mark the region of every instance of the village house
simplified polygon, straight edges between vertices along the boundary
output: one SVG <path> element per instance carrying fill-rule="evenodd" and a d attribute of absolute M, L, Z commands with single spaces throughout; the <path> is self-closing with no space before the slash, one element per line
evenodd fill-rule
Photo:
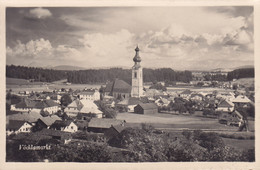
<path fill-rule="evenodd" d="M 193 93 L 195 94 L 191 94 L 190 99 L 190 100 L 194 100 L 197 101 L 195 100 L 202 101 L 203 101 L 204 97 L 202 94 L 201 94 Z"/>
<path fill-rule="evenodd" d="M 60 110 L 59 104 L 55 102 L 52 100 L 35 100 L 23 99 L 22 101 L 14 105 L 11 105 L 11 106 L 10 110 L 13 111 L 23 112 L 27 112 L 33 109 L 38 109 L 49 112 L 51 114 L 58 112 L 58 110 Z"/>
<path fill-rule="evenodd" d="M 31 132 L 32 125 L 29 122 L 20 120 L 9 120 L 9 121 L 6 127 L 6 133 L 8 136 L 12 134 L 24 133 L 28 133 Z"/>
<path fill-rule="evenodd" d="M 120 134 L 126 127 L 125 126 L 117 125 L 113 126 L 113 124 L 111 127 L 104 132 L 105 137 L 109 140 L 110 139 L 111 139 L 116 136 Z"/>
<path fill-rule="evenodd" d="M 183 98 L 188 100 L 190 97 L 192 93 L 192 90 L 191 92 L 188 88 L 187 90 L 185 90 L 178 95 Z"/>
<path fill-rule="evenodd" d="M 42 129 L 42 130 L 35 133 L 33 134 L 39 136 L 44 136 L 52 138 L 50 139 L 54 139 L 58 140 L 64 144 L 68 144 L 72 139 L 72 137 L 71 133 L 64 131 L 55 130 L 51 129 Z"/>
<path fill-rule="evenodd" d="M 90 132 L 101 133 L 103 133 L 112 126 L 118 126 L 116 125 L 124 126 L 125 122 L 126 124 L 125 120 L 121 120 L 106 118 L 99 119 L 97 118 L 92 118 L 89 123 L 88 126 L 87 130 Z"/>
<path fill-rule="evenodd" d="M 75 100 L 67 106 L 64 110 L 65 113 L 70 117 L 76 117 L 81 109 L 82 109 L 84 105 L 83 105 L 79 99 L 77 99 Z"/>
<path fill-rule="evenodd" d="M 138 104 L 134 109 L 134 112 L 140 114 L 153 114 L 158 113 L 158 106 L 154 103 L 142 103 Z"/>
<path fill-rule="evenodd" d="M 114 80 L 113 82 L 109 82 L 106 86 L 104 90 L 105 95 L 113 96 L 116 99 L 122 99 L 129 98 L 131 95 L 131 91 L 132 89 L 131 85 L 130 85 L 124 81 L 119 79 Z"/>
<path fill-rule="evenodd" d="M 88 89 L 86 90 L 85 90 L 81 92 L 80 91 L 79 98 L 80 99 L 84 99 L 91 100 L 95 101 L 100 100 L 100 94 L 98 90 L 96 89 Z"/>
<path fill-rule="evenodd" d="M 233 103 L 238 106 L 247 107 L 251 102 L 251 100 L 246 97 L 248 96 L 243 95 L 239 95 L 231 101 L 233 102 Z"/>
<path fill-rule="evenodd" d="M 38 130 L 45 129 L 43 128 L 49 129 L 52 124 L 57 120 L 61 120 L 61 118 L 56 115 L 52 115 L 50 116 L 39 118 L 37 122 L 36 123 L 35 128 Z"/>
<path fill-rule="evenodd" d="M 78 127 L 77 126 L 73 121 L 69 120 L 65 121 L 61 120 L 56 120 L 50 127 L 50 129 L 59 130 L 61 131 L 73 133 L 78 131 Z"/>
<path fill-rule="evenodd" d="M 217 107 L 216 111 L 231 112 L 235 111 L 234 110 L 234 104 L 231 102 L 226 100 L 222 100 L 224 101 L 221 101 L 219 105 Z"/>
<path fill-rule="evenodd" d="M 162 106 L 160 107 L 164 106 L 168 106 L 170 102 L 168 99 L 161 97 L 159 99 L 155 100 L 155 104 L 158 106 Z"/>
<path fill-rule="evenodd" d="M 161 95 L 165 95 L 164 94 L 162 90 L 152 89 L 146 89 L 146 91 L 144 93 L 145 96 L 153 98 L 153 97 Z"/>
<path fill-rule="evenodd" d="M 235 94 L 232 92 L 220 92 L 222 93 L 218 93 L 216 96 L 216 98 L 221 98 L 228 101 L 233 101 L 234 98 L 235 100 Z"/>
<path fill-rule="evenodd" d="M 23 112 L 15 114 L 9 115 L 6 116 L 6 121 L 7 123 L 12 120 L 23 121 L 24 121 L 28 122 L 34 126 L 40 117 L 41 118 L 42 118 L 41 114 L 38 112 L 28 111 L 30 112 Z"/>
<path fill-rule="evenodd" d="M 83 104 L 83 106 L 80 110 L 79 113 L 84 120 L 86 120 L 86 117 L 91 117 L 102 118 L 103 112 L 99 110 L 98 106 L 95 104 L 93 100 L 89 100 L 83 99 L 79 101 Z"/>
<path fill-rule="evenodd" d="M 221 112 L 218 119 L 219 119 L 219 123 L 225 124 L 229 125 L 240 126 L 243 121 L 243 117 L 239 112 L 235 110 L 236 111 L 230 112 Z"/>
<path fill-rule="evenodd" d="M 134 107 L 138 105 L 137 104 L 141 103 L 143 102 L 139 99 L 141 98 L 131 97 L 126 99 L 125 99 L 116 104 L 117 107 L 126 107 L 128 112 L 134 112 Z"/>

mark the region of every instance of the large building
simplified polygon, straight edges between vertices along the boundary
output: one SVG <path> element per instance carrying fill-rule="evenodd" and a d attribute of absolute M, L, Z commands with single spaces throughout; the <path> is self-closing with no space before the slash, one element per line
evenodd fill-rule
<path fill-rule="evenodd" d="M 143 77 L 142 68 L 140 64 L 141 60 L 141 57 L 139 55 L 139 50 L 138 45 L 135 50 L 136 51 L 135 58 L 134 56 L 133 60 L 135 63 L 133 67 L 132 68 L 132 84 L 131 97 L 139 97 L 143 96 Z"/>

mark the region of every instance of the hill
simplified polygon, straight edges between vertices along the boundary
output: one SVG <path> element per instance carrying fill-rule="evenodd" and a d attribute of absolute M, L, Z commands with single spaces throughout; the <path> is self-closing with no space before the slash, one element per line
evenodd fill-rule
<path fill-rule="evenodd" d="M 73 71 L 74 70 L 86 70 L 86 68 L 77 66 L 65 65 L 58 65 L 60 66 L 51 67 L 51 69 L 56 70 L 65 70 L 63 71 L 68 70 L 69 72 L 69 70 Z"/>

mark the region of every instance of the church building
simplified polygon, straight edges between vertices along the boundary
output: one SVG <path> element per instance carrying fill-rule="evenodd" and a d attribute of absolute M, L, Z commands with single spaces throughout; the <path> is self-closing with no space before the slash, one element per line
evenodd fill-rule
<path fill-rule="evenodd" d="M 143 96 L 143 75 L 142 68 L 140 64 L 141 60 L 141 57 L 139 55 L 139 50 L 138 45 L 135 50 L 136 51 L 135 58 L 134 56 L 133 60 L 135 63 L 133 67 L 132 68 L 132 84 L 131 97 L 139 97 Z"/>
<path fill-rule="evenodd" d="M 105 95 L 108 96 L 112 96 L 117 99 L 127 99 L 131 97 L 139 98 L 139 97 L 143 96 L 143 77 L 142 68 L 140 64 L 141 60 L 141 59 L 139 55 L 139 50 L 138 45 L 135 50 L 136 52 L 135 56 L 134 56 L 133 60 L 135 63 L 133 67 L 132 68 L 132 86 L 127 83 L 124 81 L 119 79 L 115 79 L 114 81 L 107 84 L 105 89 L 104 90 Z"/>

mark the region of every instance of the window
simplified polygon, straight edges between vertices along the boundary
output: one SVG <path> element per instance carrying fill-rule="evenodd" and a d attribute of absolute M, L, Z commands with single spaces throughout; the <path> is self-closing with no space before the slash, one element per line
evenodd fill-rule
<path fill-rule="evenodd" d="M 135 71 L 134 76 L 134 78 L 137 78 L 137 73 Z"/>
<path fill-rule="evenodd" d="M 71 126 L 71 129 L 73 129 L 73 126 Z"/>

